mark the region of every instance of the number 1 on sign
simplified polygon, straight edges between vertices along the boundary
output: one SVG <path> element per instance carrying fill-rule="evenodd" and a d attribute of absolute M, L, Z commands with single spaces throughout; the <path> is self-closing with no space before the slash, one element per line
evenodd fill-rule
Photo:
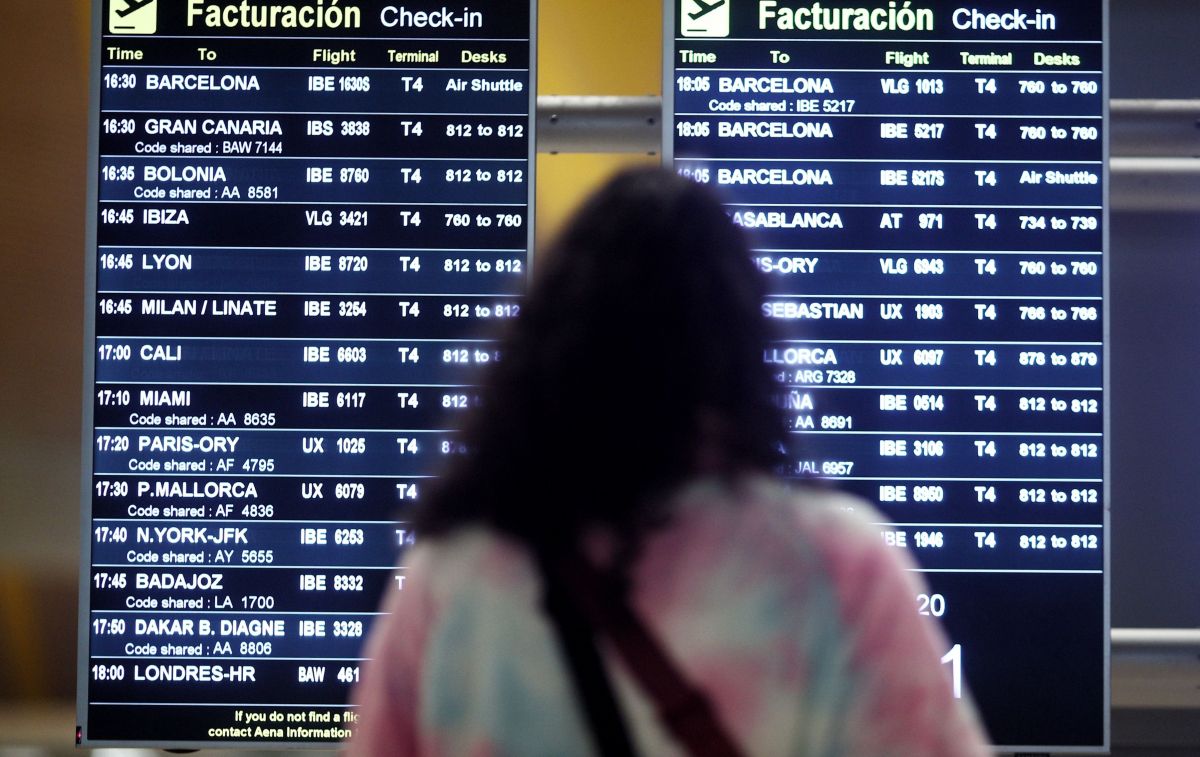
<path fill-rule="evenodd" d="M 954 698 L 962 698 L 962 681 L 961 644 L 955 644 L 941 659 L 941 664 L 949 664 L 951 669 L 951 676 Z"/>

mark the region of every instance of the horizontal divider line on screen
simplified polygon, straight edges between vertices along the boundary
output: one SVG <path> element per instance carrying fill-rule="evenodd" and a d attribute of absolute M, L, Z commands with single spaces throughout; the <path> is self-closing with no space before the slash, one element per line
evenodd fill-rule
<path fill-rule="evenodd" d="M 262 205 L 269 206 L 292 205 L 351 206 L 410 206 L 459 208 L 465 204 L 461 202 L 397 202 L 313 200 L 309 201 L 255 200 L 223 201 L 171 199 L 102 199 L 97 202 L 104 204 L 194 204 L 210 206 L 216 204 Z M 470 207 L 503 207 L 526 208 L 528 203 L 502 203 L 470 202 Z M 880 207 L 991 207 L 1000 208 L 1032 206 L 906 206 L 896 205 Z M 1072 209 L 1072 206 L 1036 206 L 1045 209 Z M 1100 209 L 1079 207 L 1073 209 Z"/>
<path fill-rule="evenodd" d="M 804 118 L 808 119 L 843 118 L 917 118 L 928 119 L 932 118 L 947 119 L 1026 119 L 1049 120 L 1104 120 L 1104 115 L 1051 115 L 1039 114 L 1035 115 L 1023 114 L 1010 115 L 990 114 L 934 114 L 862 113 L 858 114 L 842 113 L 790 113 L 768 112 L 738 113 L 722 111 L 718 112 L 676 112 L 675 117 L 726 117 L 757 118 L 765 120 L 780 118 Z M 431 113 L 422 115 L 460 115 L 456 114 Z M 165 113 L 182 111 L 155 111 Z M 117 112 L 141 112 L 139 111 L 113 111 Z M 194 112 L 209 112 L 207 111 L 190 111 Z"/>
<path fill-rule="evenodd" d="M 176 610 L 172 609 L 120 609 L 102 610 L 92 609 L 91 614 L 177 614 L 250 615 L 260 616 L 269 615 L 302 615 L 325 616 L 334 615 L 357 616 L 380 616 L 388 613 L 374 611 L 369 612 L 325 611 L 321 612 L 305 611 L 247 610 L 230 610 L 226 609 L 209 611 L 189 609 Z M 307 566 L 306 569 L 317 570 L 326 570 L 327 566 Z M 140 570 L 151 569 L 156 566 L 135 566 Z M 178 570 L 180 566 L 159 566 Z M 220 569 L 224 569 L 231 566 L 221 565 Z M 133 566 L 119 566 L 123 567 L 135 567 Z"/>
<path fill-rule="evenodd" d="M 1058 574 L 1081 575 L 1102 575 L 1104 571 L 1099 569 L 1091 570 L 1084 569 L 1078 570 L 1056 569 L 953 569 L 949 568 L 937 569 L 913 568 L 907 572 L 924 573 L 969 574 Z"/>
<path fill-rule="evenodd" d="M 920 482 L 966 482 L 1037 483 L 1100 484 L 1103 479 L 1069 478 L 1009 478 L 987 477 L 966 478 L 944 477 L 887 477 L 840 476 L 836 477 L 823 477 L 831 480 L 848 481 L 887 481 Z"/>
<path fill-rule="evenodd" d="M 844 340 L 822 339 L 794 339 L 792 340 L 772 340 L 771 344 L 874 344 L 897 345 L 911 344 L 922 345 L 991 345 L 1000 344 L 1006 346 L 1061 346 L 1080 347 L 1087 346 L 1100 347 L 1104 345 L 1100 342 L 1077 341 L 966 341 L 928 340 Z"/>
<path fill-rule="evenodd" d="M 922 431 L 894 431 L 890 430 L 860 431 L 843 430 L 839 431 L 807 429 L 789 431 L 791 435 L 812 436 L 874 435 L 879 436 L 936 436 L 1007 437 L 1027 437 L 1031 439 L 1045 437 L 1103 437 L 1104 433 L 1062 432 L 957 431 L 928 430 Z M 127 430 L 123 427 L 119 430 Z"/>
<path fill-rule="evenodd" d="M 207 160 L 300 160 L 314 161 L 322 160 L 360 163 L 374 161 L 396 161 L 401 160 L 410 162 L 431 161 L 482 162 L 496 162 L 527 163 L 525 158 L 474 157 L 394 156 L 347 156 L 343 155 L 325 156 L 229 155 L 139 155 L 112 153 L 99 155 L 101 159 L 124 160 L 152 160 L 156 162 L 167 160 L 196 160 L 200 158 Z M 1041 161 L 1055 163 L 1068 163 L 1072 161 Z M 100 248 L 115 245 L 99 245 Z M 998 162 L 996 161 L 977 161 L 981 162 Z M 1034 164 L 1039 161 L 1027 161 Z"/>
<path fill-rule="evenodd" d="M 257 427 L 236 428 L 241 431 L 288 433 L 299 433 L 303 432 L 316 433 L 369 433 L 373 434 L 388 433 L 408 433 L 412 434 L 429 433 L 452 433 L 458 430 L 451 428 L 394 429 L 360 428 L 339 428 Z M 127 426 L 96 426 L 95 431 L 128 431 L 136 429 L 140 431 L 163 432 L 186 431 L 200 431 L 211 430 L 212 426 L 172 426 L 168 427 L 148 426 L 131 427 Z"/>
<path fill-rule="evenodd" d="M 144 159 L 160 162 L 166 160 L 250 160 L 337 161 L 360 163 L 368 163 L 374 161 L 396 161 L 413 162 L 428 161 L 525 163 L 525 159 L 478 157 L 434 157 L 424 156 L 416 157 L 394 156 L 296 156 L 262 155 L 239 156 L 233 155 L 148 155 L 104 154 L 100 158 L 116 161 Z M 1072 162 L 1081 163 L 1086 161 L 1020 161 L 1018 162 L 1067 164 Z M 98 248 L 127 246 L 136 247 L 138 245 L 108 245 L 100 244 Z M 1006 161 L 959 161 L 962 162 L 1001 163 Z M 312 249 L 340 249 L 338 248 L 321 247 Z M 956 162 L 954 161 L 923 161 L 927 162 Z"/>
<path fill-rule="evenodd" d="M 230 337 L 208 336 L 166 336 L 130 334 L 128 335 L 98 335 L 97 339 L 122 339 L 127 340 L 140 339 L 177 341 L 188 340 L 235 341 L 265 341 L 269 342 L 286 341 L 309 341 L 373 342 L 384 343 L 403 342 L 464 343 L 492 343 L 499 340 L 493 339 L 439 338 L 331 338 L 315 336 L 311 337 L 254 337 L 242 336 Z"/>
<path fill-rule="evenodd" d="M 879 73 L 920 77 L 929 74 L 953 74 L 978 75 L 983 72 L 978 69 L 906 69 L 900 68 L 876 69 L 798 68 L 741 68 L 701 67 L 685 65 L 675 68 L 676 72 L 712 72 L 729 71 L 735 76 L 745 72 L 768 72 L 774 74 L 811 73 L 821 74 L 830 73 Z M 1036 75 L 1102 75 L 1101 71 L 1093 70 L 1059 69 L 1048 68 L 1036 70 L 1021 70 L 1007 69 L 986 71 L 988 76 L 1011 74 Z"/>
<path fill-rule="evenodd" d="M 312 292 L 292 291 L 254 291 L 242 290 L 220 291 L 178 290 L 98 290 L 97 295 L 174 295 L 197 296 L 289 296 L 354 297 L 460 297 L 471 298 L 498 297 L 521 298 L 522 295 L 509 292 L 487 293 L 399 292 L 351 292 L 329 291 Z M 1078 298 L 1060 297 L 1043 299 L 1088 299 Z M 1025 299 L 1040 299 L 1038 298 L 1021 298 Z"/>
<path fill-rule="evenodd" d="M 231 110 L 177 110 L 155 109 L 113 109 L 105 112 L 110 116 L 118 114 L 133 113 L 172 114 L 227 114 L 244 116 L 248 114 L 265 115 L 287 115 L 308 116 L 331 115 L 364 116 L 404 116 L 408 117 L 433 116 L 505 117 L 528 119 L 527 113 L 473 112 L 425 112 L 403 111 L 394 112 L 372 111 L 319 111 L 315 110 L 293 111 L 252 110 L 245 109 Z M 473 158 L 464 157 L 456 160 L 473 160 Z M 209 158 L 215 156 L 203 156 Z"/>
<path fill-rule="evenodd" d="M 357 479 L 432 479 L 437 477 L 430 475 L 396 475 L 374 474 L 337 474 L 303 473 L 292 474 L 276 473 L 263 473 L 258 471 L 251 473 L 229 473 L 207 472 L 203 473 L 203 477 L 246 478 L 319 478 L 344 479 L 348 478 Z M 92 473 L 95 478 L 100 476 L 109 477 L 145 476 L 160 477 L 194 477 L 198 475 L 193 472 L 140 472 L 136 473 L 123 471 L 113 472 L 97 472 Z"/>
<path fill-rule="evenodd" d="M 102 244 L 97 247 L 103 249 L 157 250 L 162 249 L 225 250 L 248 250 L 268 252 L 343 252 L 352 251 L 375 252 L 483 252 L 516 253 L 526 252 L 525 248 L 472 248 L 456 247 L 440 248 L 418 247 L 323 247 L 253 246 L 191 245 L 146 245 Z"/>
<path fill-rule="evenodd" d="M 475 388 L 478 384 L 420 384 L 406 383 L 396 384 L 305 382 L 238 382 L 216 381 L 194 381 L 188 380 L 187 384 L 193 386 L 244 386 L 297 387 L 336 387 L 345 388 L 350 387 L 373 388 Z M 159 381 L 115 380 L 113 381 L 97 381 L 97 386 L 110 385 L 149 385 L 176 386 L 181 382 L 175 381 Z"/>
<path fill-rule="evenodd" d="M 757 158 L 693 157 L 682 156 L 676 159 L 676 163 L 693 162 L 776 162 L 883 163 L 891 163 L 973 164 L 977 163 L 998 164 L 1060 164 L 1083 165 L 1103 165 L 1105 161 L 1069 160 L 1023 160 L 1009 159 L 1005 160 L 995 159 L 955 159 L 869 158 Z"/>
<path fill-rule="evenodd" d="M 291 703 L 264 703 L 260 702 L 252 703 L 200 702 L 134 702 L 118 701 L 114 702 L 102 701 L 89 701 L 88 704 L 92 706 L 140 706 L 155 707 L 159 706 L 178 707 L 235 707 L 258 708 L 303 708 L 307 709 L 326 708 L 354 709 L 358 705 L 333 703 L 311 703 L 307 704 Z"/>
<path fill-rule="evenodd" d="M 335 74 L 339 71 L 328 66 L 278 66 L 256 65 L 233 65 L 225 66 L 204 64 L 200 65 L 156 65 L 134 64 L 106 64 L 105 69 L 130 69 L 138 71 L 165 69 L 191 69 L 218 70 L 222 69 L 239 70 L 312 70 Z M 500 72 L 528 72 L 529 68 L 436 67 L 421 66 L 411 67 L 400 66 L 378 67 L 355 65 L 346 67 L 354 71 L 382 71 L 386 72 L 417 71 L 429 74 L 446 71 L 466 71 L 481 74 Z"/>
<path fill-rule="evenodd" d="M 91 659 L 128 660 L 144 660 L 148 659 L 161 660 L 184 660 L 188 661 L 199 660 L 249 661 L 302 661 L 315 663 L 320 662 L 363 662 L 372 659 L 363 657 L 287 657 L 265 656 L 244 656 L 240 655 L 228 656 L 186 656 L 164 655 L 91 655 Z"/>
<path fill-rule="evenodd" d="M 242 565 L 223 563 L 180 564 L 148 565 L 141 563 L 92 563 L 92 568 L 123 569 L 134 568 L 140 570 L 156 567 L 167 568 L 173 570 L 203 568 L 226 570 L 353 570 L 394 570 L 395 566 L 349 565 L 316 565 L 312 564 L 290 565 L 280 565 L 276 564 L 268 565 L 259 563 Z M 341 613 L 345 614 L 380 614 L 378 613 Z M 116 612 L 112 610 L 103 612 Z M 219 612 L 229 612 L 224 610 Z"/>
<path fill-rule="evenodd" d="M 1102 525 L 1096 524 L 1009 524 L 985 523 L 900 523 L 872 522 L 872 525 L 894 527 L 948 528 L 1049 528 L 1102 530 Z"/>
<path fill-rule="evenodd" d="M 944 386 L 880 385 L 863 386 L 851 385 L 831 385 L 785 384 L 783 386 L 815 388 L 859 389 L 870 390 L 912 390 L 935 391 L 965 390 L 994 391 L 1103 391 L 1102 387 L 1083 387 L 1061 386 L 1023 387 L 995 386 Z"/>
<path fill-rule="evenodd" d="M 778 253 L 849 254 L 891 255 L 904 254 L 937 256 L 946 255 L 1041 255 L 1060 256 L 1071 255 L 1094 256 L 1102 256 L 1103 252 L 1095 251 L 1007 251 L 985 250 L 980 251 L 964 250 L 944 250 L 880 249 L 871 250 L 861 249 L 837 249 L 833 248 L 815 249 L 755 248 L 751 251 L 758 253 Z"/>
<path fill-rule="evenodd" d="M 850 294 L 823 293 L 819 294 L 767 294 L 768 299 L 810 299 L 814 298 L 879 299 L 895 300 L 910 299 L 928 300 L 932 299 L 951 300 L 1047 300 L 1056 301 L 1060 300 L 1081 301 L 1102 301 L 1104 297 L 1096 296 L 1047 296 L 995 295 L 951 295 L 939 294 L 917 295 L 881 294 Z"/>
<path fill-rule="evenodd" d="M 251 520 L 241 519 L 221 519 L 220 524 L 251 523 L 256 525 L 285 524 L 305 524 L 338 525 L 342 524 L 365 525 L 401 525 L 411 522 L 404 520 L 327 520 L 309 519 L 305 520 L 289 519 L 272 519 Z M 94 517 L 93 521 L 98 523 L 105 522 L 136 522 L 143 523 L 166 522 L 176 522 L 182 520 L 212 520 L 208 517 L 198 518 L 153 518 L 140 517 L 112 518 Z"/>
<path fill-rule="evenodd" d="M 757 37 L 751 38 L 723 37 L 720 41 L 731 42 L 758 42 L 803 43 L 821 42 L 830 43 L 838 42 L 896 44 L 910 44 L 917 40 L 921 43 L 974 44 L 998 44 L 998 39 L 945 39 L 929 38 L 911 39 L 845 38 Z M 1101 40 L 1053 40 L 1057 44 L 1102 45 Z M 1042 40 L 1027 40 L 1005 39 L 1002 44 L 1028 44 L 1041 45 L 1046 43 Z M 692 37 L 675 37 L 675 41 L 695 44 L 698 40 Z"/>
<path fill-rule="evenodd" d="M 383 36 L 374 37 L 355 35 L 351 37 L 343 36 L 288 36 L 282 39 L 289 41 L 311 41 L 316 40 L 343 43 L 350 41 L 373 41 L 396 42 L 418 41 L 457 42 L 477 41 L 490 42 L 528 42 L 528 37 L 417 37 Z M 154 39 L 175 39 L 212 41 L 215 36 L 206 34 L 194 35 L 177 35 L 155 34 Z M 223 40 L 241 39 L 278 41 L 282 38 L 277 35 L 220 35 L 218 39 Z M 104 33 L 101 38 L 128 42 L 129 36 Z"/>
<path fill-rule="evenodd" d="M 1070 210 L 1103 211 L 1103 206 L 1085 205 L 1034 205 L 1022 204 L 1012 205 L 990 204 L 959 204 L 943 203 L 921 204 L 887 203 L 783 203 L 751 202 L 737 203 L 725 202 L 725 207 L 767 207 L 798 208 L 805 207 L 828 208 L 927 208 L 950 209 L 1028 209 L 1033 211 Z M 342 204 L 417 205 L 422 203 L 364 203 L 320 203 L 324 204 Z M 123 202 L 152 202 L 161 204 L 162 200 L 105 200 L 110 203 Z M 254 204 L 315 204 L 310 202 L 286 202 L 276 203 L 256 201 Z M 430 205 L 445 205 L 453 203 L 426 203 Z M 483 203 L 473 203 L 473 205 L 483 205 Z M 188 201 L 176 201 L 182 203 Z"/>

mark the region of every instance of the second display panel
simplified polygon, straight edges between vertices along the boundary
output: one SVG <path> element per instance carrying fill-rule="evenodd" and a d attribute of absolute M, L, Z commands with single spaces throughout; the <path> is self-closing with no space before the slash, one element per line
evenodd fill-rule
<path fill-rule="evenodd" d="M 764 309 L 781 338 L 764 356 L 776 371 L 793 433 L 787 475 L 828 480 L 873 502 L 885 516 L 878 526 L 884 542 L 913 553 L 931 590 L 915 598 L 915 611 L 938 618 L 952 640 L 943 661 L 955 687 L 970 688 L 994 743 L 1021 751 L 1102 750 L 1108 742 L 1105 270 L 1106 224 L 1105 3 L 1043 3 L 1036 8 L 967 7 L 941 2 L 868 4 L 861 7 L 778 0 L 672 0 L 665 5 L 664 154 L 678 172 L 722 191 L 731 217 L 751 235 L 756 263 L 771 281 Z"/>

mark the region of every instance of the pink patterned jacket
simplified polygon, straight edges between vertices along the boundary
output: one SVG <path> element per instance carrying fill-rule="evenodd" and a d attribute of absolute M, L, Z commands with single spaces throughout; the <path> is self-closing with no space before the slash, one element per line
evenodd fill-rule
<path fill-rule="evenodd" d="M 970 702 L 955 698 L 939 657 L 949 648 L 938 627 L 915 611 L 921 583 L 906 552 L 887 547 L 869 522 L 875 515 L 865 504 L 844 495 L 817 491 L 792 492 L 769 480 L 753 479 L 732 486 L 699 481 L 674 497 L 672 521 L 648 538 L 633 569 L 632 605 L 693 683 L 706 691 L 723 723 L 748 755 L 970 757 L 990 754 Z M 482 528 L 468 528 L 448 538 L 421 542 L 407 554 L 404 589 L 390 594 L 370 637 L 362 681 L 355 694 L 360 719 L 346 750 L 348 755 L 589 755 L 595 753 L 553 630 L 541 611 L 538 571 L 520 547 Z M 654 710 L 612 649 L 601 649 L 640 754 L 677 756 L 682 750 L 658 724 Z"/>

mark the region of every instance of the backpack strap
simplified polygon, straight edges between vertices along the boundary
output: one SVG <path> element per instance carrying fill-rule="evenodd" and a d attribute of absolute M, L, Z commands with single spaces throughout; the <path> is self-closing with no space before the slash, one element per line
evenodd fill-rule
<path fill-rule="evenodd" d="M 578 556 L 561 554 L 541 560 L 548 596 L 555 592 L 574 607 L 570 614 L 608 639 L 620 655 L 627 670 L 656 706 L 660 722 L 693 757 L 740 757 L 741 753 L 718 719 L 704 693 L 689 683 L 655 637 L 634 613 L 613 582 Z M 612 689 L 592 639 L 587 637 L 588 645 L 600 666 L 608 696 L 612 698 Z M 576 680 L 586 704 L 584 680 L 577 675 Z M 626 742 L 630 740 L 627 728 L 621 720 L 621 730 Z M 596 719 L 589 714 L 589 720 L 596 728 Z"/>
<path fill-rule="evenodd" d="M 636 757 L 628 728 L 614 693 L 612 685 L 595 643 L 592 629 L 576 608 L 562 582 L 554 578 L 541 560 L 544 588 L 542 605 L 555 626 L 560 644 L 572 673 L 576 691 L 582 704 L 595 746 L 602 757 Z"/>

